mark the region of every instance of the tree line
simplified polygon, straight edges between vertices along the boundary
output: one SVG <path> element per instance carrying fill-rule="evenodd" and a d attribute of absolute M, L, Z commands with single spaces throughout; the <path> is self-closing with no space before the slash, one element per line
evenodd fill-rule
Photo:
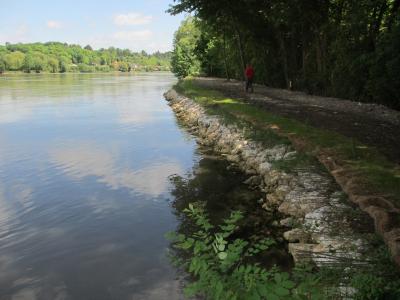
<path fill-rule="evenodd" d="M 235 1 L 223 0 L 176 0 L 169 10 L 172 15 L 187 11 L 193 16 L 185 20 L 175 34 L 172 61 L 173 71 L 180 77 L 199 74 L 238 79 L 243 78 L 243 70 L 246 63 L 252 63 L 256 72 L 255 81 L 274 87 L 300 90 L 313 94 L 346 98 L 358 101 L 380 103 L 400 110 L 400 0 L 239 0 Z"/>
<path fill-rule="evenodd" d="M 148 55 L 145 51 L 139 52 L 133 52 L 128 49 L 121 49 L 112 47 L 105 49 L 93 50 L 91 45 L 83 46 L 57 42 L 49 42 L 43 43 L 12 44 L 0 45 L 0 73 L 7 71 L 23 71 L 28 73 L 33 72 L 49 72 L 53 73 L 64 72 L 97 72 L 118 71 L 127 72 L 133 70 L 170 70 L 170 52 L 163 53 L 157 52 Z"/>

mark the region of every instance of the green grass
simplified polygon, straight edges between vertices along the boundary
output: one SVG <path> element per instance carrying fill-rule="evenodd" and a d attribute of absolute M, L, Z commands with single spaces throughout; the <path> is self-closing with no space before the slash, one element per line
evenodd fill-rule
<path fill-rule="evenodd" d="M 286 136 L 294 136 L 304 141 L 304 153 L 300 153 L 292 162 L 277 162 L 277 167 L 286 168 L 311 161 L 309 157 L 315 155 L 321 150 L 336 158 L 357 173 L 360 178 L 368 188 L 368 192 L 384 194 L 400 206 L 400 170 L 375 149 L 362 144 L 356 140 L 343 136 L 335 132 L 316 128 L 293 119 L 272 114 L 253 105 L 240 100 L 227 97 L 215 90 L 200 88 L 189 78 L 178 83 L 175 88 L 178 92 L 183 94 L 205 107 L 208 113 L 219 115 L 228 124 L 235 123 L 238 127 L 247 128 L 246 133 L 248 138 L 261 142 L 267 146 L 278 144 L 291 144 Z M 275 132 L 271 127 L 279 128 L 279 133 Z"/>

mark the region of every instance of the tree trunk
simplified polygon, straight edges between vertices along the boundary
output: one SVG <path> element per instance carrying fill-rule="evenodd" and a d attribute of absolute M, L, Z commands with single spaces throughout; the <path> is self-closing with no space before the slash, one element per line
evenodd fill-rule
<path fill-rule="evenodd" d="M 316 42 L 316 55 L 317 71 L 319 75 L 322 73 L 323 69 L 322 57 L 321 42 L 319 33 L 317 33 Z"/>
<path fill-rule="evenodd" d="M 306 51 L 307 43 L 307 39 L 306 39 L 304 31 L 302 33 L 302 73 L 303 81 L 305 81 L 307 76 L 306 66 L 307 64 L 307 49 Z"/>
<path fill-rule="evenodd" d="M 380 6 L 378 10 L 378 7 L 375 7 L 373 13 L 373 24 L 370 25 L 370 34 L 369 32 L 370 37 L 372 50 L 375 50 L 376 43 L 377 37 L 378 36 L 382 21 L 385 12 L 387 8 L 387 4 L 385 0 Z"/>
<path fill-rule="evenodd" d="M 244 71 L 246 66 L 245 63 L 245 59 L 243 47 L 242 37 L 240 32 L 237 27 L 236 25 L 235 27 L 236 34 L 237 36 L 238 46 L 241 63 L 242 70 L 241 75 L 242 80 L 244 80 Z"/>
<path fill-rule="evenodd" d="M 288 90 L 290 87 L 290 83 L 288 72 L 288 68 L 287 53 L 283 36 L 281 32 L 280 33 L 279 31 L 278 36 L 281 52 L 282 60 L 283 70 L 285 81 L 285 85 Z"/>
<path fill-rule="evenodd" d="M 224 29 L 223 36 L 223 50 L 224 62 L 226 77 L 228 81 L 230 80 L 230 76 L 228 68 L 227 58 L 226 47 L 226 33 Z"/>

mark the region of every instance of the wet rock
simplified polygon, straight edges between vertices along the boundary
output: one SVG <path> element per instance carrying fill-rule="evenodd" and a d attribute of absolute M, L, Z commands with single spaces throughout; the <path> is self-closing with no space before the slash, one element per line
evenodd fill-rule
<path fill-rule="evenodd" d="M 275 220 L 270 224 L 274 227 L 279 227 L 280 225 L 278 221 Z"/>
<path fill-rule="evenodd" d="M 277 206 L 281 204 L 282 200 L 275 195 L 275 193 L 270 193 L 272 194 L 267 194 L 266 198 L 266 202 L 270 205 L 275 206 Z"/>
<path fill-rule="evenodd" d="M 292 256 L 295 263 L 309 262 L 313 262 L 313 253 L 320 253 L 322 252 L 316 244 L 293 243 L 289 243 L 288 248 L 288 249 Z"/>
<path fill-rule="evenodd" d="M 261 178 L 258 176 L 251 176 L 251 177 L 244 181 L 243 183 L 254 187 L 255 186 L 256 186 L 260 185 L 261 181 Z"/>
<path fill-rule="evenodd" d="M 295 220 L 291 217 L 290 217 L 280 220 L 280 225 L 283 226 L 287 227 L 291 227 L 295 226 Z"/>
<path fill-rule="evenodd" d="M 289 231 L 284 232 L 284 234 L 283 235 L 286 240 L 292 243 L 296 242 L 305 243 L 309 242 L 310 240 L 310 234 L 299 228 L 296 228 Z"/>
<path fill-rule="evenodd" d="M 262 206 L 263 209 L 269 212 L 273 212 L 275 209 L 269 205 L 267 204 L 269 203 L 264 203 Z"/>
<path fill-rule="evenodd" d="M 263 162 L 258 165 L 258 172 L 261 174 L 259 175 L 265 176 L 272 168 L 272 164 L 268 162 Z"/>
<path fill-rule="evenodd" d="M 240 157 L 238 155 L 230 154 L 228 155 L 226 156 L 228 157 L 226 157 L 228 161 L 232 162 L 237 163 L 240 161 Z"/>

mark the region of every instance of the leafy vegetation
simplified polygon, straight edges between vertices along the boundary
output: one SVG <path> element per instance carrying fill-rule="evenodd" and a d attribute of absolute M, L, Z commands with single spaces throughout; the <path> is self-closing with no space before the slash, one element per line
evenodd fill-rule
<path fill-rule="evenodd" d="M 166 236 L 173 242 L 173 248 L 186 252 L 189 256 L 173 256 L 175 263 L 184 267 L 194 277 L 194 281 L 187 285 L 185 289 L 185 294 L 190 297 L 198 295 L 202 295 L 209 299 L 217 300 L 252 299 L 325 299 L 326 294 L 319 284 L 319 277 L 309 273 L 303 273 L 299 282 L 294 277 L 290 278 L 289 274 L 275 267 L 267 269 L 251 259 L 277 243 L 273 239 L 254 236 L 247 240 L 233 236 L 238 228 L 238 222 L 244 217 L 241 212 L 235 211 L 217 227 L 211 224 L 203 206 L 199 202 L 188 206 L 183 212 L 193 221 L 195 228 L 194 232 L 189 235 L 170 233 Z"/>
<path fill-rule="evenodd" d="M 359 101 L 381 103 L 400 110 L 400 0 L 362 0 L 358 1 L 332 0 L 319 1 L 259 0 L 218 1 L 206 0 L 176 0 L 169 10 L 171 14 L 189 12 L 196 16 L 184 22 L 178 32 L 184 30 L 186 35 L 193 38 L 183 40 L 175 38 L 176 68 L 178 76 L 199 72 L 185 65 L 187 57 L 201 67 L 200 71 L 204 75 L 242 79 L 245 64 L 250 61 L 255 68 L 257 82 L 280 88 L 291 88 L 316 94 L 340 97 Z M 182 46 L 187 50 L 183 56 L 179 53 Z"/>
<path fill-rule="evenodd" d="M 266 267 L 260 258 L 260 254 L 275 246 L 276 242 L 273 238 L 254 235 L 244 238 L 240 236 L 240 221 L 245 217 L 241 211 L 234 211 L 219 225 L 211 224 L 203 202 L 190 203 L 183 211 L 185 215 L 191 222 L 191 231 L 184 233 L 169 232 L 166 237 L 172 242 L 171 260 L 178 266 L 183 267 L 192 277 L 184 289 L 187 297 L 201 296 L 211 300 L 252 299 L 340 299 L 397 299 L 400 295 L 400 282 L 398 270 L 391 263 L 387 252 L 384 247 L 377 247 L 374 253 L 368 253 L 370 265 L 353 266 L 349 262 L 330 268 L 315 269 L 308 265 L 300 265 L 287 272 L 280 270 L 277 266 Z"/>
<path fill-rule="evenodd" d="M 194 52 L 196 44 L 196 42 L 200 35 L 200 32 L 196 26 L 194 22 L 193 18 L 190 17 L 184 20 L 178 30 L 175 34 L 174 39 L 174 50 L 172 54 L 171 61 L 172 70 L 180 79 L 189 75 L 198 75 L 200 70 L 200 65 L 198 60 Z"/>
<path fill-rule="evenodd" d="M 215 293 L 209 289 L 217 288 L 216 282 L 221 281 L 224 285 L 224 292 L 231 288 L 238 293 L 244 292 L 245 275 L 238 271 L 239 277 L 231 278 L 235 269 L 241 266 L 252 269 L 254 265 L 269 274 L 286 273 L 285 277 L 296 285 L 291 291 L 291 296 L 279 296 L 279 299 L 293 299 L 293 293 L 306 294 L 313 288 L 314 296 L 321 293 L 328 299 L 352 298 L 357 299 L 398 299 L 400 295 L 400 274 L 391 260 L 383 241 L 377 236 L 365 233 L 371 245 L 364 252 L 365 256 L 355 260 L 345 259 L 339 263 L 320 268 L 298 265 L 294 268 L 289 255 L 285 252 L 286 246 L 281 234 L 287 229 L 273 225 L 275 220 L 280 217 L 278 212 L 270 212 L 262 209 L 258 200 L 262 195 L 254 190 L 248 190 L 248 186 L 243 184 L 245 175 L 233 169 L 227 170 L 228 162 L 218 157 L 211 151 L 204 149 L 207 154 L 194 168 L 193 173 L 183 177 L 178 175 L 171 176 L 173 201 L 172 206 L 179 222 L 176 231 L 167 235 L 171 238 L 171 255 L 174 262 L 189 273 L 188 282 L 188 293 L 193 294 L 196 289 L 198 294 L 214 299 Z M 234 257 L 238 260 L 230 269 L 222 270 L 220 265 L 229 257 Z M 197 268 L 200 261 L 206 261 L 207 265 L 200 269 L 198 276 L 188 269 L 193 263 Z M 198 234 L 200 230 L 205 234 L 204 226 L 209 228 L 208 233 L 202 237 Z M 360 217 L 359 213 L 352 215 L 353 210 L 349 210 L 349 217 L 354 218 Z M 240 256 L 230 254 L 231 249 L 241 251 Z M 271 280 L 274 285 L 274 274 L 263 282 Z M 212 270 L 213 279 L 209 279 L 209 270 Z M 227 295 L 223 293 L 219 299 L 226 299 Z M 254 281 L 260 283 L 259 278 Z M 315 299 L 305 297 L 301 299 Z M 196 285 L 191 288 L 191 283 Z"/>
<path fill-rule="evenodd" d="M 83 48 L 78 45 L 69 45 L 65 43 L 52 42 L 46 43 L 18 44 L 12 44 L 6 43 L 5 47 L 0 45 L 0 73 L 7 71 L 41 72 L 49 72 L 54 73 L 61 72 L 97 72 L 118 71 L 127 72 L 133 70 L 170 70 L 171 52 L 163 53 L 157 52 L 153 54 L 148 54 L 144 51 L 137 53 L 124 49 L 113 48 L 94 50 L 88 45 Z"/>

